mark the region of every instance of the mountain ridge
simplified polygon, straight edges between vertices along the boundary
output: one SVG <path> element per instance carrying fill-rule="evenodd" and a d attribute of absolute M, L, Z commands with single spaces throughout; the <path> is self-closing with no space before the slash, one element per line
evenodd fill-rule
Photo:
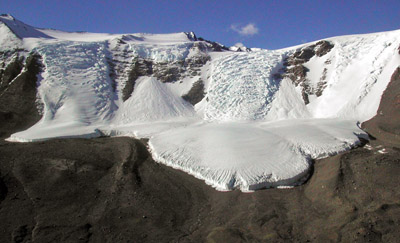
<path fill-rule="evenodd" d="M 111 36 L 134 35 L 170 35 L 168 34 L 140 33 L 121 33 L 117 34 L 99 33 L 84 31 L 66 31 L 50 28 L 35 27 L 28 25 L 14 17 L 13 15 L 9 14 L 0 14 L 0 22 L 7 23 L 3 19 L 9 20 L 16 21 L 24 26 L 24 25 L 36 30 L 44 30 L 55 31 L 67 33 L 92 34 L 107 35 Z M 277 49 L 272 50 L 278 50 L 291 48 L 308 46 L 317 43 L 317 42 L 334 38 L 346 38 L 354 36 L 358 36 L 360 37 L 367 36 L 373 34 L 382 34 L 396 31 L 400 32 L 400 29 L 396 29 L 394 30 L 390 30 L 386 31 L 376 32 L 357 34 L 349 34 L 336 36 L 332 36 L 299 44 L 297 45 L 285 47 Z M 224 50 L 229 50 L 230 47 L 228 47 L 215 41 L 207 40 L 202 37 L 198 37 L 195 32 L 191 31 L 176 32 L 179 33 L 184 33 L 189 40 L 198 41 L 204 41 L 217 44 L 224 48 L 224 46 L 227 48 Z M 264 48 L 254 47 L 244 47 L 250 50 L 258 50 Z M 13 27 L 8 26 L 11 31 Z M 47 36 L 53 38 L 55 37 Z M 106 39 L 108 37 L 103 37 Z M 267 48 L 263 50 L 268 50 Z M 232 51 L 237 51 L 236 49 Z M 45 33 L 42 34 L 46 35 Z M 236 46 L 231 46 L 234 47 Z"/>

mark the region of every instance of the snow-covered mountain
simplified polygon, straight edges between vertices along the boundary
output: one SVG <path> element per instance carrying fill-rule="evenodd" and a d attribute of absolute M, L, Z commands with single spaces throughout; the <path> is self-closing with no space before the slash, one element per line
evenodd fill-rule
<path fill-rule="evenodd" d="M 335 37 L 278 50 L 228 48 L 220 44 L 199 38 L 192 32 L 169 34 L 98 34 L 34 28 L 19 21 L 9 15 L 1 15 L 0 23 L 0 97 L 15 97 L 19 87 L 29 81 L 34 88 L 30 95 L 23 95 L 24 102 L 22 106 L 0 105 L 0 115 L 23 117 L 34 110 L 21 108 L 33 106 L 41 117 L 31 128 L 10 135 L 8 141 L 25 142 L 64 137 L 132 136 L 149 138 L 149 149 L 157 161 L 189 173 L 204 180 L 219 190 L 230 190 L 236 188 L 246 191 L 269 187 L 283 187 L 297 185 L 307 178 L 314 159 L 329 156 L 356 146 L 360 143 L 359 138 L 368 138 L 358 125 L 376 115 L 382 93 L 386 89 L 392 74 L 399 65 L 400 31 L 348 36 Z"/>

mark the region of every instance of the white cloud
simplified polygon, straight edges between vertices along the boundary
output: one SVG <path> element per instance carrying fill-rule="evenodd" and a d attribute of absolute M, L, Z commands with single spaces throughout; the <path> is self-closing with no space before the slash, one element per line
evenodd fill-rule
<path fill-rule="evenodd" d="M 247 36 L 251 36 L 257 34 L 259 30 L 254 23 L 250 23 L 246 25 L 241 27 L 235 24 L 232 24 L 229 28 L 236 32 L 240 34 L 240 35 Z"/>

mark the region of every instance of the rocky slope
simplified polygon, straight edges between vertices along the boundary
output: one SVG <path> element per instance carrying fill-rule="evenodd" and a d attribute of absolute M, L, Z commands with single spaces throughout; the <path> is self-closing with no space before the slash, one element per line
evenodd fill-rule
<path fill-rule="evenodd" d="M 35 124 L 40 118 L 36 96 L 37 92 L 37 76 L 41 71 L 41 63 L 40 56 L 31 53 L 27 58 L 21 57 L 16 53 L 2 53 L 2 64 L 6 67 L 0 70 L 0 120 L 2 121 L 2 125 L 0 128 L 0 134 L 3 136 L 10 136 L 13 130 L 17 130 L 26 129 Z M 4 65 L 7 62 L 3 59 L 11 59 L 8 65 Z"/>

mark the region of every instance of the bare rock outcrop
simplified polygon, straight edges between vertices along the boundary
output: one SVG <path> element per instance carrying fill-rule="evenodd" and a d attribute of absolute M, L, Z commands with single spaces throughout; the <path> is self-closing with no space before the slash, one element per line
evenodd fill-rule
<path fill-rule="evenodd" d="M 377 115 L 368 121 L 364 122 L 362 125 L 363 129 L 374 136 L 383 139 L 388 140 L 394 143 L 400 143 L 400 66 L 394 72 L 391 77 L 390 83 L 388 85 L 382 96 L 380 105 L 377 112 Z"/>
<path fill-rule="evenodd" d="M 192 87 L 187 94 L 183 95 L 182 98 L 187 101 L 193 105 L 194 105 L 201 101 L 205 96 L 204 84 L 202 80 L 200 79 L 194 83 Z"/>
<path fill-rule="evenodd" d="M 320 96 L 326 86 L 326 80 L 325 82 L 326 74 L 326 68 L 320 81 L 314 86 L 310 84 L 309 80 L 306 78 L 308 70 L 303 64 L 307 63 L 313 56 L 321 57 L 327 54 L 334 46 L 331 42 L 323 40 L 312 45 L 304 47 L 294 53 L 285 59 L 284 66 L 280 74 L 275 77 L 287 77 L 292 80 L 296 87 L 300 85 L 302 92 L 302 96 L 305 104 L 309 103 L 308 95 L 313 95 Z"/>
<path fill-rule="evenodd" d="M 115 85 L 123 85 L 122 92 L 122 100 L 124 101 L 128 99 L 133 92 L 136 81 L 139 77 L 146 76 L 153 76 L 162 82 L 166 83 L 171 82 L 175 82 L 186 77 L 194 77 L 199 76 L 201 67 L 207 63 L 210 59 L 208 52 L 211 51 L 222 50 L 223 46 L 217 43 L 208 42 L 196 37 L 198 41 L 194 41 L 188 52 L 197 54 L 188 56 L 180 60 L 169 62 L 157 61 L 150 58 L 146 58 L 139 56 L 135 56 L 135 54 L 128 50 L 123 48 L 126 43 L 122 40 L 118 42 L 118 44 L 113 51 L 113 57 L 108 60 L 110 71 L 110 78 L 114 81 Z M 195 36 L 190 37 L 195 39 Z"/>
<path fill-rule="evenodd" d="M 38 75 L 42 69 L 41 57 L 37 53 L 32 53 L 25 59 L 17 55 L 14 61 L 9 64 L 4 68 L 1 76 L 0 95 L 0 134 L 5 135 L 9 135 L 14 132 L 26 129 L 36 123 L 41 118 L 38 110 L 36 100 Z"/>

